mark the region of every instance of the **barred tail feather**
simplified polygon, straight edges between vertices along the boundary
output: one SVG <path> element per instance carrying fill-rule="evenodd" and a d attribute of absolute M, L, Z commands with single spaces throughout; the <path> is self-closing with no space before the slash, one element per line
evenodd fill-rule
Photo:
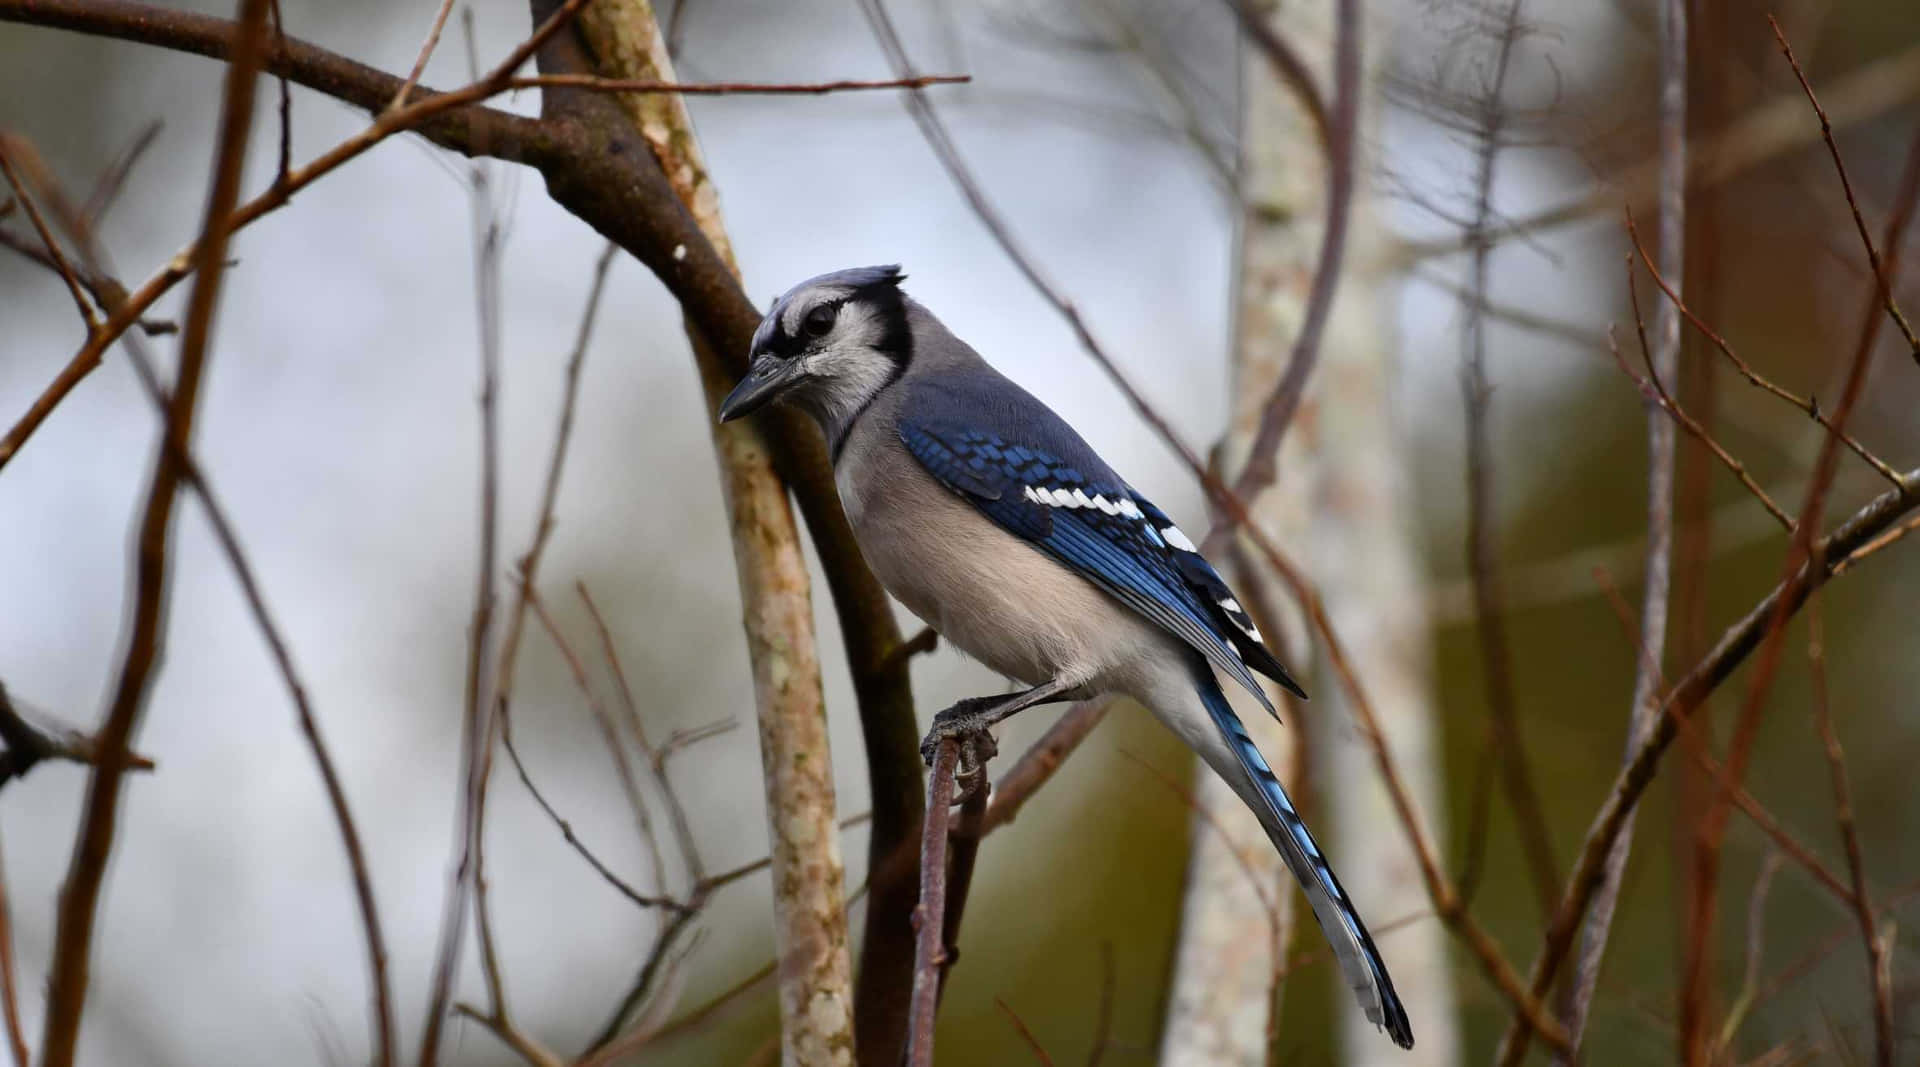
<path fill-rule="evenodd" d="M 1353 904 L 1280 783 L 1229 704 L 1211 671 L 1200 667 L 1196 681 L 1201 700 L 1261 802 L 1252 806 L 1264 829 L 1303 888 L 1319 924 L 1337 958 L 1345 980 L 1359 1000 L 1369 1020 L 1382 1027 L 1399 1046 L 1411 1049 L 1414 1041 L 1409 1019 L 1396 993 L 1384 963 Z"/>

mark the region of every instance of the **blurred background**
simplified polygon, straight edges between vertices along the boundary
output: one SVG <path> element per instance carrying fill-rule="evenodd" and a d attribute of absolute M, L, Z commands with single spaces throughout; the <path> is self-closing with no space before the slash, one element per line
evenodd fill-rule
<path fill-rule="evenodd" d="M 478 504 L 477 337 L 467 162 L 396 138 L 236 238 L 198 444 L 281 617 L 344 772 L 376 878 L 403 1022 L 418 1026 L 449 859 Z M 1632 352 L 1617 181 L 1654 155 L 1655 18 L 1641 0 L 1534 0 L 1506 94 L 1517 117 L 1494 194 L 1507 220 L 1615 189 L 1603 210 L 1501 242 L 1492 258 L 1492 429 L 1520 711 L 1554 846 L 1568 860 L 1617 767 L 1632 684 L 1634 649 L 1592 571 L 1604 565 L 1637 605 L 1646 472 L 1643 405 L 1604 349 L 1609 323 Z M 196 504 L 184 505 L 168 655 L 136 746 L 159 770 L 132 779 L 104 903 L 82 1052 L 86 1063 L 346 1063 L 365 1057 L 364 964 L 339 841 L 280 683 Z M 1230 15 L 1213 1 L 895 4 L 918 65 L 974 77 L 937 97 L 988 190 L 1135 381 L 1189 442 L 1217 440 L 1229 409 L 1238 58 Z M 765 855 L 765 822 L 740 609 L 699 386 L 675 305 L 644 268 L 619 258 L 586 366 L 577 437 L 543 574 L 559 625 L 584 649 L 594 642 L 571 582 L 594 590 L 656 736 L 729 718 L 740 725 L 676 765 L 709 865 L 724 869 Z M 690 100 L 751 296 L 762 303 L 803 277 L 852 264 L 902 262 L 914 297 L 1079 428 L 1118 469 L 1190 528 L 1207 525 L 1201 493 L 989 239 L 892 95 Z M 1191 763 L 1159 725 L 1132 707 L 1110 717 L 1020 820 L 987 843 L 941 1031 L 942 1063 L 1025 1062 L 1001 999 L 1058 1059 L 1083 1059 L 1095 1036 L 1106 952 L 1113 962 L 1110 1063 L 1152 1062 L 1164 1005 L 1190 822 L 1184 800 L 1140 764 L 1185 781 Z M 1488 62 L 1484 19 L 1449 0 L 1370 5 L 1386 101 L 1370 128 L 1365 196 L 1391 233 L 1386 261 L 1361 264 L 1394 285 L 1395 414 L 1408 443 L 1431 613 L 1447 862 L 1459 866 L 1487 713 L 1465 574 L 1459 245 L 1477 151 L 1451 104 Z M 110 685 L 156 419 L 121 354 L 112 353 L 0 476 L 0 679 L 19 700 L 76 726 L 95 722 Z M 1696 306 L 1761 370 L 1800 394 L 1836 395 L 1870 279 L 1829 162 L 1804 112 L 1796 134 L 1691 197 L 1688 275 Z M 84 190 L 153 119 L 165 125 L 102 230 L 125 279 L 143 278 L 197 232 L 222 68 L 154 48 L 0 23 L 0 127 L 31 138 L 70 187 Z M 515 780 L 497 779 L 488 838 L 494 900 L 518 1019 L 554 1047 L 578 1048 L 616 1004 L 657 925 L 584 867 Z M 1901 545 L 1834 586 L 1824 599 L 1835 715 L 1847 750 L 1871 885 L 1883 902 L 1920 876 L 1918 559 Z M 498 165 L 491 187 L 504 223 L 504 552 L 529 539 L 569 351 L 602 239 L 550 201 L 538 177 Z M 1679 944 L 1677 750 L 1644 810 L 1588 1044 L 1594 1064 L 1670 1060 Z M 1920 107 L 1920 8 L 1905 0 L 1787 1 L 1773 8 L 1823 92 L 1870 68 L 1897 85 L 1837 132 L 1871 229 L 1880 230 Z M 855 4 L 684 0 L 676 55 L 683 78 L 773 82 L 888 74 Z M 532 632 L 523 651 L 514 722 L 530 771 L 595 852 L 635 878 L 646 866 L 600 738 L 552 643 Z M 85 768 L 51 763 L 0 792 L 0 833 L 29 1034 L 37 1032 L 55 905 L 83 795 Z M 1739 486 L 1717 468 L 1707 479 L 1712 544 L 1683 570 L 1668 666 L 1674 678 L 1777 579 L 1785 539 Z M 1746 903 L 1770 842 L 1736 815 L 1722 884 L 1720 988 L 1737 989 L 1753 943 L 1765 980 L 1850 921 L 1797 867 L 1780 871 L 1750 942 Z M 1748 1058 L 1791 1041 L 1817 1059 L 1867 1063 L 1873 1042 L 1858 938 L 1842 942 L 1752 1012 L 1734 1048 Z M 1771 811 L 1832 863 L 1841 856 L 1797 623 L 1749 784 Z M 0 412 L 24 410 L 81 337 L 57 277 L 0 255 Z M 1694 30 L 1715 60 L 1689 103 L 1707 129 L 1798 91 L 1757 5 L 1704 3 Z M 1816 427 L 1721 369 L 1710 388 L 1717 435 L 1791 509 L 1820 442 Z M 282 0 L 288 32 L 390 72 L 407 69 L 434 4 Z M 703 921 L 681 1002 L 695 1005 L 771 959 L 765 876 L 726 890 Z M 1476 912 L 1520 963 L 1531 957 L 1540 926 L 1508 809 L 1494 804 Z M 1920 372 L 1888 338 L 1851 428 L 1897 468 L 1920 457 Z M 1322 964 L 1288 982 L 1277 1061 L 1335 1063 L 1334 974 Z M 647 1061 L 732 1064 L 762 1049 L 777 1025 L 771 988 Z M 827 599 L 816 583 L 842 814 L 867 808 L 859 733 Z M 1508 1017 L 1469 961 L 1456 957 L 1461 1059 L 1485 1059 Z M 913 665 L 921 715 L 1002 683 L 945 648 Z M 292 115 L 296 162 L 359 130 L 364 114 L 296 87 Z M 527 32 L 524 4 L 474 4 L 477 53 L 490 66 Z M 1918 1048 L 1910 917 L 1896 910 L 1896 1023 Z M 1829 514 L 1848 514 L 1883 486 L 1844 456 Z M 461 1024 L 456 1062 L 511 1062 L 491 1035 Z M 466 80 L 457 26 L 425 76 L 440 87 Z M 1055 714 L 1038 710 L 1008 726 L 1001 751 L 1019 752 Z M 850 889 L 865 876 L 863 827 L 844 837 Z M 254 141 L 252 188 L 272 174 L 272 138 Z M 1343 733 L 1311 705 L 1290 727 Z"/>

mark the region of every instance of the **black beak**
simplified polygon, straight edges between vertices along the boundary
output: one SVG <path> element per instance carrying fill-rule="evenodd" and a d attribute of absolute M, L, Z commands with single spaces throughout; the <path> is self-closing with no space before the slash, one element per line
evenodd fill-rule
<path fill-rule="evenodd" d="M 722 402 L 718 414 L 719 421 L 724 422 L 752 413 L 771 401 L 795 380 L 798 360 L 784 360 L 764 354 L 753 360 L 748 374 Z"/>

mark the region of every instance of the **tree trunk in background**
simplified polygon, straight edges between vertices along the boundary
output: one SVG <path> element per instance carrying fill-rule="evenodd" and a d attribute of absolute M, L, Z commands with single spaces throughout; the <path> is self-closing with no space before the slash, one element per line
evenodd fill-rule
<path fill-rule="evenodd" d="M 852 1065 L 853 1061 L 853 1000 L 842 866 L 825 708 L 812 621 L 810 582 L 792 509 L 761 435 L 748 423 L 714 424 L 713 433 L 734 546 L 754 678 L 770 840 L 782 1062 L 789 1065 Z M 676 191 L 709 240 L 739 275 L 683 97 L 671 94 L 623 94 L 619 100 L 652 147 Z M 672 81 L 675 76 L 658 24 L 647 0 L 598 0 L 581 12 L 579 25 L 601 76 Z M 733 384 L 701 336 L 688 327 L 710 408 L 716 406 Z"/>
<path fill-rule="evenodd" d="M 1403 443 L 1393 415 L 1393 293 L 1379 270 L 1384 237 L 1371 207 L 1368 158 L 1379 101 L 1370 81 L 1362 112 L 1357 184 L 1343 280 L 1318 369 L 1280 452 L 1278 481 L 1251 509 L 1268 530 L 1299 549 L 1359 670 L 1415 801 L 1431 821 L 1441 813 L 1439 750 L 1433 718 L 1426 598 Z M 1427 920 L 1381 935 L 1385 923 L 1427 911 L 1429 901 L 1367 749 L 1355 734 L 1336 688 L 1319 684 L 1313 705 L 1296 708 L 1286 730 L 1257 714 L 1245 718 L 1277 767 L 1297 767 L 1292 733 L 1310 716 L 1316 782 L 1326 785 L 1315 824 L 1342 880 L 1373 928 L 1419 1038 L 1412 1054 L 1399 1050 L 1369 1022 L 1330 968 L 1311 971 L 1337 984 L 1346 1063 L 1450 1066 L 1457 1058 L 1457 1025 L 1443 929 Z M 1286 367 L 1311 285 L 1321 234 L 1326 184 L 1315 132 L 1296 100 L 1260 59 L 1248 57 L 1245 80 L 1244 173 L 1233 419 L 1223 451 L 1229 475 L 1241 465 L 1264 403 Z M 1198 817 L 1163 1058 L 1165 1063 L 1265 1063 L 1271 960 L 1250 932 L 1269 921 L 1247 875 Z M 1267 894 L 1290 915 L 1295 891 L 1250 813 L 1212 774 L 1202 772 L 1196 792 L 1200 804 L 1240 842 Z M 1327 85 L 1333 37 L 1333 0 L 1312 0 L 1267 13 L 1270 23 Z M 1275 584 L 1250 552 L 1236 576 L 1246 595 L 1267 606 L 1262 588 Z M 1297 617 L 1273 619 L 1287 638 L 1289 663 L 1301 666 L 1304 626 Z M 1387 40 L 1375 17 L 1365 39 Z M 1366 56 L 1368 78 L 1377 70 L 1377 45 Z"/>

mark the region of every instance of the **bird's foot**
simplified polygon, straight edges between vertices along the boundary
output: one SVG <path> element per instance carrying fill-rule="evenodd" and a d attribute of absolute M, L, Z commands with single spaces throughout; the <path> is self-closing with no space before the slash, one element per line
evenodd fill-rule
<path fill-rule="evenodd" d="M 958 743 L 959 761 L 955 772 L 956 788 L 954 802 L 959 803 L 972 797 L 986 782 L 985 764 L 997 753 L 997 745 L 988 728 L 997 719 L 990 712 L 1004 701 L 1005 697 L 980 697 L 962 700 L 938 713 L 920 748 L 924 761 L 931 767 L 941 744 L 949 739 Z"/>

